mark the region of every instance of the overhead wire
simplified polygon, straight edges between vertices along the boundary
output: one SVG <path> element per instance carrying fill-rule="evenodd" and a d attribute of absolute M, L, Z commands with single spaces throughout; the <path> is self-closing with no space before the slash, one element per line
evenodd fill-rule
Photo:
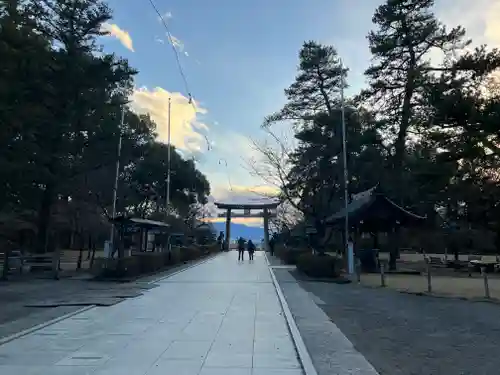
<path fill-rule="evenodd" d="M 175 45 L 173 41 L 172 35 L 169 28 L 167 23 L 156 5 L 153 0 L 148 0 L 151 5 L 159 17 L 166 31 L 167 36 L 170 44 L 174 52 L 178 69 L 183 81 L 186 91 L 188 95 L 189 103 L 193 105 L 193 106 L 196 111 L 193 101 L 192 96 L 187 79 L 181 64 L 179 54 Z"/>
<path fill-rule="evenodd" d="M 181 77 L 183 81 L 186 92 L 188 96 L 188 102 L 193 108 L 195 115 L 198 111 L 191 91 L 189 87 L 188 81 L 181 63 L 178 50 L 175 45 L 170 29 L 165 19 L 161 13 L 153 0 L 148 0 L 151 6 L 153 7 L 166 31 L 166 35 L 168 39 L 170 45 L 174 53 L 178 70 Z M 211 145 L 206 135 L 204 135 L 207 142 L 207 148 L 209 152 L 211 149 Z"/>
<path fill-rule="evenodd" d="M 224 158 L 220 159 L 219 159 L 218 163 L 219 165 L 223 164 L 220 162 L 223 162 L 225 166 L 227 181 L 228 179 L 228 184 L 231 192 L 232 191 L 233 191 L 232 185 L 229 173 L 228 166 L 226 159 L 222 159 Z"/>

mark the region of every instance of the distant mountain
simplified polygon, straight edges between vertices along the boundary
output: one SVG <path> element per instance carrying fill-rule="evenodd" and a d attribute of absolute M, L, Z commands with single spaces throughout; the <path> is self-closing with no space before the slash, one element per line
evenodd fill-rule
<path fill-rule="evenodd" d="M 264 238 L 264 233 L 263 228 L 248 226 L 243 224 L 231 223 L 231 239 L 235 240 L 240 237 L 247 239 L 252 239 L 255 243 L 255 241 L 259 241 Z M 225 222 L 217 222 L 213 224 L 217 234 L 221 231 L 225 232 Z"/>

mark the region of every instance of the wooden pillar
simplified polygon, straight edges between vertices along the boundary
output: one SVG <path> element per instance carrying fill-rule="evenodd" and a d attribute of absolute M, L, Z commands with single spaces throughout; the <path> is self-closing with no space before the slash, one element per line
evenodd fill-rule
<path fill-rule="evenodd" d="M 231 209 L 227 209 L 226 218 L 226 224 L 225 243 L 225 247 L 228 252 L 230 250 L 229 245 L 230 247 L 230 232 L 231 214 Z"/>
<path fill-rule="evenodd" d="M 264 251 L 269 251 L 269 218 L 270 214 L 269 213 L 269 209 L 265 208 L 264 209 L 263 215 L 264 223 Z"/>

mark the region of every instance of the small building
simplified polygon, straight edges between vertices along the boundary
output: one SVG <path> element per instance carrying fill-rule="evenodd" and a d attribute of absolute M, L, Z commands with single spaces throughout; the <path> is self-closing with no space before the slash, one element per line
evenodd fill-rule
<path fill-rule="evenodd" d="M 383 193 L 378 184 L 372 188 L 352 196 L 352 201 L 345 207 L 326 219 L 326 224 L 333 228 L 341 230 L 344 228 L 346 217 L 347 217 L 350 234 L 355 241 L 362 233 L 367 233 L 373 236 L 373 248 L 377 250 L 378 246 L 377 238 L 379 233 L 396 234 L 401 227 L 413 227 L 423 225 L 426 221 L 426 216 L 422 216 L 412 212 L 398 205 Z M 398 251 L 398 242 L 394 240 L 390 247 L 390 268 L 394 270 L 396 263 L 396 259 Z"/>

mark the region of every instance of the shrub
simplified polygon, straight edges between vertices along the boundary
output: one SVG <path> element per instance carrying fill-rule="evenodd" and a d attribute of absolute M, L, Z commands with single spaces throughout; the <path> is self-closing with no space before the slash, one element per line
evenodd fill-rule
<path fill-rule="evenodd" d="M 311 254 L 311 250 L 310 249 L 306 249 L 288 248 L 283 251 L 280 258 L 287 264 L 292 265 L 296 265 L 299 257 L 303 255 L 310 254 Z"/>
<path fill-rule="evenodd" d="M 217 244 L 213 245 L 199 247 L 192 244 L 190 247 L 184 247 L 172 246 L 171 251 L 159 252 L 138 252 L 131 256 L 118 259 L 109 259 L 99 258 L 95 260 L 92 269 L 94 275 L 106 278 L 122 278 L 138 276 L 142 274 L 146 274 L 158 271 L 167 266 L 175 265 L 180 263 L 198 259 L 205 255 L 219 250 Z"/>
<path fill-rule="evenodd" d="M 199 248 L 202 255 L 207 255 L 215 252 L 217 248 L 217 243 L 214 247 L 213 243 L 212 245 L 200 245 Z"/>
<path fill-rule="evenodd" d="M 170 257 L 168 254 L 167 257 L 169 256 L 169 264 L 175 265 L 181 262 L 181 251 L 182 251 L 181 247 L 177 246 L 172 246 L 170 254 Z"/>
<path fill-rule="evenodd" d="M 140 267 L 140 273 L 150 273 L 158 270 L 164 267 L 164 254 L 159 252 L 158 253 L 150 252 L 139 253 L 135 254 L 138 260 Z"/>
<path fill-rule="evenodd" d="M 201 257 L 201 250 L 197 248 L 192 245 L 193 246 L 187 247 L 185 247 L 181 248 L 180 253 L 180 258 L 181 262 L 184 262 L 193 260 L 197 259 Z"/>
<path fill-rule="evenodd" d="M 306 254 L 301 254 L 297 261 L 297 269 L 307 275 L 307 276 L 321 278 L 335 278 L 340 276 L 341 263 L 338 258 L 327 255 L 314 255 L 311 253 Z"/>
<path fill-rule="evenodd" d="M 106 258 L 97 259 L 94 264 L 95 273 L 102 277 L 118 278 L 127 277 L 131 277 L 139 275 L 141 274 L 140 263 L 136 256 L 130 256 L 119 259 L 104 259 Z"/>
<path fill-rule="evenodd" d="M 220 251 L 220 245 L 218 243 L 214 243 L 210 245 L 208 245 L 208 253 L 216 253 Z"/>
<path fill-rule="evenodd" d="M 274 251 L 274 255 L 280 259 L 284 261 L 286 252 L 290 251 L 289 250 L 289 248 L 284 246 L 285 245 L 279 244 L 281 245 L 276 245 Z"/>

